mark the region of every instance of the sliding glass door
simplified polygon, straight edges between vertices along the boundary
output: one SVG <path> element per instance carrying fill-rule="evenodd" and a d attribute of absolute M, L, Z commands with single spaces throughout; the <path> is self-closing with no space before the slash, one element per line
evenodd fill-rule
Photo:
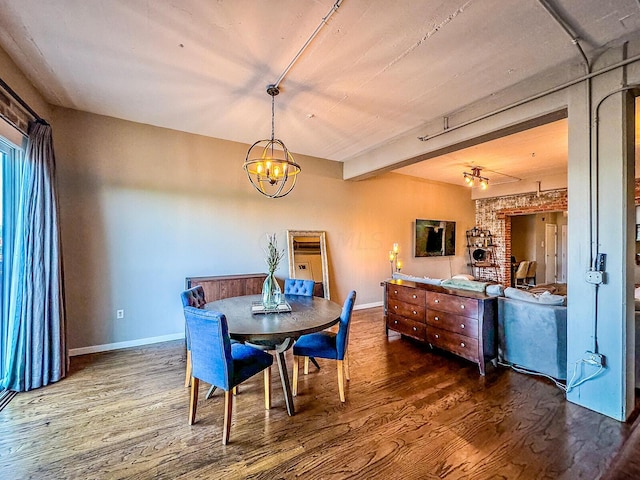
<path fill-rule="evenodd" d="M 3 177 L 5 165 L 15 162 L 19 157 L 22 151 L 0 137 L 0 379 L 1 381 L 6 369 L 7 355 L 8 326 L 3 319 L 2 312 L 4 308 L 5 299 L 4 290 L 4 260 L 6 252 L 4 247 L 3 234 L 4 228 L 3 201 Z"/>

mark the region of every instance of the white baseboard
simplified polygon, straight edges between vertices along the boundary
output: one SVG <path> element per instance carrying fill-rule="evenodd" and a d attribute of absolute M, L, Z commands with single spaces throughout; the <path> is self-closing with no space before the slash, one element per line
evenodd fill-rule
<path fill-rule="evenodd" d="M 184 333 L 173 334 L 139 339 L 121 342 L 77 348 L 69 350 L 69 356 L 74 356 L 109 351 L 132 347 L 140 346 L 157 343 L 175 340 L 184 339 L 185 337 Z"/>
<path fill-rule="evenodd" d="M 354 306 L 354 310 L 359 310 L 377 307 L 383 306 L 383 301 L 378 301 L 380 302 L 375 302 L 366 304 L 356 305 Z"/>
<path fill-rule="evenodd" d="M 168 335 L 138 339 L 134 340 L 86 347 L 77 348 L 69 350 L 69 356 L 75 356 L 93 353 L 103 352 L 157 343 L 175 340 L 184 339 L 184 333 L 177 333 Z M 354 310 L 360 310 L 383 306 L 383 301 L 364 304 L 354 306 Z"/>

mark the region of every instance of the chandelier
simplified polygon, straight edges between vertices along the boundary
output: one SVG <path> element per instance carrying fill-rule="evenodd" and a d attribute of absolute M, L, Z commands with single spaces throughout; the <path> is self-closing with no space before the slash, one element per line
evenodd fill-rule
<path fill-rule="evenodd" d="M 486 189 L 488 187 L 489 179 L 480 175 L 481 169 L 478 167 L 471 167 L 471 173 L 465 172 L 464 171 L 463 175 L 465 182 L 468 186 L 473 187 L 479 185 L 482 189 Z"/>
<path fill-rule="evenodd" d="M 274 137 L 274 97 L 279 94 L 279 85 L 302 54 L 326 24 L 328 20 L 339 8 L 343 0 L 337 0 L 326 15 L 322 19 L 318 26 L 282 73 L 276 82 L 267 86 L 267 92 L 272 98 L 272 123 L 271 138 L 267 140 L 260 140 L 254 143 L 248 151 L 243 167 L 250 181 L 256 190 L 270 198 L 284 197 L 293 190 L 298 175 L 301 169 L 282 141 Z"/>
<path fill-rule="evenodd" d="M 259 140 L 249 148 L 243 167 L 251 183 L 257 191 L 270 198 L 284 197 L 293 190 L 297 177 L 301 170 L 282 140 L 274 138 L 274 117 L 274 97 L 280 93 L 277 85 L 267 85 L 267 92 L 272 98 L 271 118 L 272 122 L 271 135 L 270 139 Z"/>

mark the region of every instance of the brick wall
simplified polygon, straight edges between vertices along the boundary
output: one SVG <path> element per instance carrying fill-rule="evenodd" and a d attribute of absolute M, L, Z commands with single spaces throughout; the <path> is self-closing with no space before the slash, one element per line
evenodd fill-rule
<path fill-rule="evenodd" d="M 31 117 L 12 97 L 12 96 L 0 88 L 0 116 L 6 120 L 12 125 L 18 128 L 22 132 L 26 134 L 28 127 L 28 123 Z"/>
<path fill-rule="evenodd" d="M 511 252 L 511 217 L 518 215 L 533 214 L 547 212 L 567 211 L 568 207 L 567 189 L 541 193 L 540 194 L 532 193 L 476 200 L 476 225 L 483 230 L 489 230 L 494 237 L 495 251 L 494 249 L 495 261 L 498 266 L 498 280 L 508 287 L 511 283 L 511 270 L 510 266 Z M 497 280 L 490 269 L 482 270 L 474 273 L 481 279 L 490 280 Z M 636 180 L 636 200 L 640 199 L 640 182 Z"/>

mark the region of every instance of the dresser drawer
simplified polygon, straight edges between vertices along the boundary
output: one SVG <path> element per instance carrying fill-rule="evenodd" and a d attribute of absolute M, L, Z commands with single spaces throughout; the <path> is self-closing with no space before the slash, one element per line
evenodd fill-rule
<path fill-rule="evenodd" d="M 424 306 L 425 302 L 425 291 L 420 289 L 398 285 L 388 285 L 388 296 L 389 302 L 396 300 L 401 303 L 410 303 L 415 305 Z"/>
<path fill-rule="evenodd" d="M 425 307 L 421 305 L 412 304 L 401 302 L 394 298 L 390 298 L 387 305 L 388 312 L 408 318 L 417 322 L 425 323 Z"/>
<path fill-rule="evenodd" d="M 428 310 L 426 322 L 429 326 L 433 326 L 437 328 L 443 329 L 469 337 L 476 339 L 478 338 L 478 319 L 434 310 Z"/>
<path fill-rule="evenodd" d="M 429 327 L 427 331 L 427 341 L 434 346 L 451 352 L 457 355 L 472 361 L 478 362 L 478 340 L 472 338 L 445 330 L 433 327 Z"/>
<path fill-rule="evenodd" d="M 416 322 L 400 316 L 392 314 L 389 314 L 387 318 L 387 324 L 388 328 L 395 331 L 422 341 L 426 341 L 426 326 L 424 323 Z"/>
<path fill-rule="evenodd" d="M 426 292 L 426 304 L 427 308 L 456 314 L 478 319 L 478 300 L 473 298 L 467 298 L 433 292 Z"/>

